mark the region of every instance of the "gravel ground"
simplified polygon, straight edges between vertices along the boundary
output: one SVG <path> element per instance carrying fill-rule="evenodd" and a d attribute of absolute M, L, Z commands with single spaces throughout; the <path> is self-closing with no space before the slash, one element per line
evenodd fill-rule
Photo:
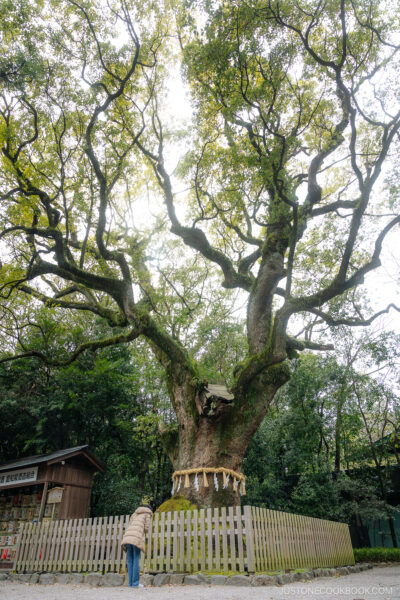
<path fill-rule="evenodd" d="M 343 600 L 400 600 L 400 566 L 377 568 L 348 576 L 317 579 L 313 582 L 289 584 L 281 587 L 257 587 L 259 588 L 224 586 L 177 586 L 149 587 L 141 589 L 124 587 L 112 588 L 91 587 L 83 585 L 37 585 L 4 581 L 0 581 L 0 598 L 7 600 L 116 600 L 126 600 L 134 597 L 140 600 L 244 600 L 285 600 L 289 599 L 302 600 L 312 598 L 316 600 L 338 599 Z"/>

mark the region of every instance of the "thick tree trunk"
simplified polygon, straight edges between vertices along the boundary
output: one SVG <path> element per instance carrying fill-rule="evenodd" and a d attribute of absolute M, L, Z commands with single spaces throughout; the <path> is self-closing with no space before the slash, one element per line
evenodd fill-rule
<path fill-rule="evenodd" d="M 270 367 L 253 381 L 241 395 L 235 395 L 233 402 L 227 402 L 220 398 L 215 397 L 207 399 L 204 393 L 196 389 L 192 384 L 189 375 L 182 377 L 182 373 L 172 381 L 170 390 L 178 420 L 178 429 L 163 431 L 163 440 L 175 471 L 199 468 L 217 468 L 222 467 L 241 473 L 242 462 L 248 445 L 265 415 L 276 392 L 288 379 L 287 367 L 284 363 Z M 194 485 L 195 475 L 190 475 L 190 487 L 184 487 L 184 477 L 178 493 L 201 507 L 220 506 L 234 506 L 240 504 L 240 492 L 233 489 L 233 482 L 230 477 L 227 487 L 223 490 L 223 478 L 221 474 L 217 475 L 218 491 L 214 486 L 214 476 L 208 474 L 208 488 L 204 485 L 202 476 L 198 476 L 199 490 Z"/>

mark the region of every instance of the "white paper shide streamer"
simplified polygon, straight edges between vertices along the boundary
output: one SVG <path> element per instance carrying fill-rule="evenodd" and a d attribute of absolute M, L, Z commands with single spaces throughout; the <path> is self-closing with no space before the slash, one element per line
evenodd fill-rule
<path fill-rule="evenodd" d="M 218 474 L 214 473 L 214 486 L 216 491 L 218 491 L 219 488 L 217 475 Z"/>
<path fill-rule="evenodd" d="M 197 473 L 196 473 L 194 481 L 194 485 L 197 492 L 199 491 L 199 482 Z"/>

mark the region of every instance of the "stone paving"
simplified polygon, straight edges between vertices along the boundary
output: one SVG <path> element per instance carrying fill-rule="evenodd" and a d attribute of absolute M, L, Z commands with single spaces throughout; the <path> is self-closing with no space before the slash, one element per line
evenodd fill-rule
<path fill-rule="evenodd" d="M 152 584 L 142 588 L 130 588 L 122 585 L 124 577 L 113 573 L 105 576 L 90 574 L 85 577 L 80 574 L 50 574 L 14 575 L 7 579 L 0 575 L 0 597 L 9 600 L 20 600 L 28 598 L 34 600 L 124 600 L 130 598 L 133 594 L 143 600 L 230 600 L 242 600 L 246 594 L 247 600 L 282 600 L 286 599 L 301 600 L 312 598 L 316 600 L 325 600 L 337 598 L 345 600 L 400 600 L 400 565 L 369 569 L 357 572 L 357 567 L 349 574 L 343 571 L 332 576 L 329 569 L 315 570 L 312 578 L 307 581 L 293 581 L 292 574 L 282 574 L 280 579 L 261 575 L 256 577 L 236 576 L 228 578 L 221 576 L 207 577 L 201 574 L 185 576 L 184 581 L 185 585 L 180 585 L 182 575 L 158 574 L 151 581 L 151 576 L 142 576 L 141 581 Z M 245 592 L 241 587 L 248 587 Z"/>

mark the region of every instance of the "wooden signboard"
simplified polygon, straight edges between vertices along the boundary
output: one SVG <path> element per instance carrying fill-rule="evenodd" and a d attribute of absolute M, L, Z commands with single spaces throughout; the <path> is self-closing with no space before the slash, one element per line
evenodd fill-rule
<path fill-rule="evenodd" d="M 50 489 L 47 495 L 47 504 L 51 504 L 60 503 L 62 499 L 63 492 L 63 488 L 61 487 L 57 487 Z"/>

